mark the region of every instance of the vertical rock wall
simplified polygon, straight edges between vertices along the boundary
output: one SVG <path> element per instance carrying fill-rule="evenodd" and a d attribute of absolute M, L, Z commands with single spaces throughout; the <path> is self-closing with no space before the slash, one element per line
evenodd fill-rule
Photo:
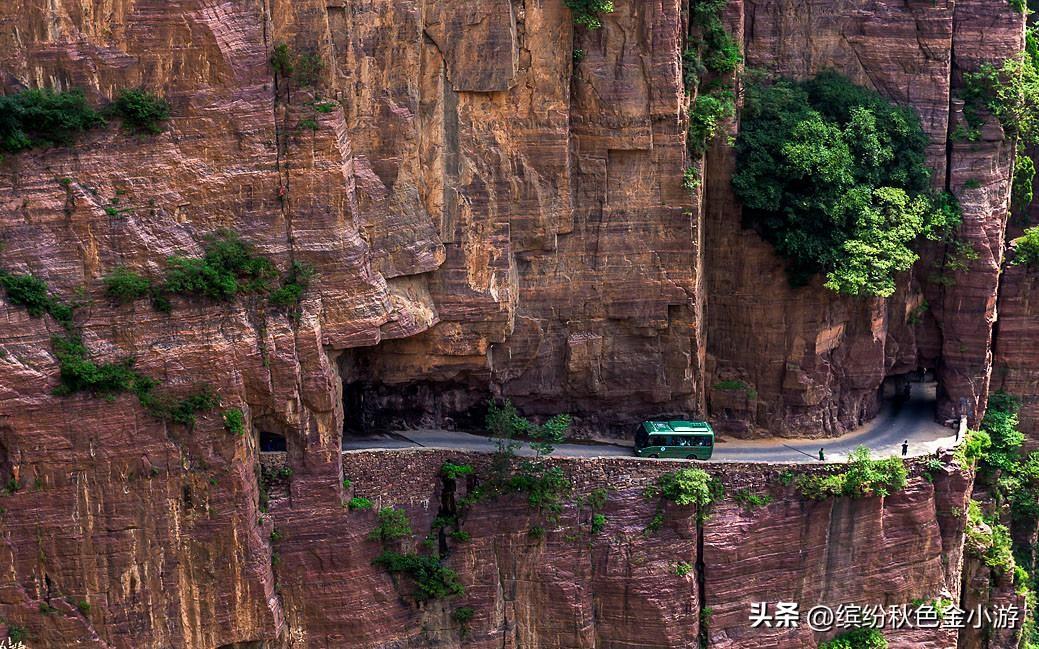
<path fill-rule="evenodd" d="M 612 419 L 670 411 L 702 412 L 705 399 L 745 431 L 767 420 L 776 432 L 835 433 L 871 414 L 884 373 L 913 369 L 921 356 L 942 364 L 949 398 L 982 399 L 985 368 L 1007 158 L 999 133 L 987 132 L 980 151 L 953 151 L 951 174 L 978 173 L 984 191 L 966 205 L 969 235 L 981 251 L 977 277 L 933 300 L 934 320 L 916 330 L 903 324 L 921 294 L 914 279 L 889 303 L 843 301 L 815 287 L 790 292 L 769 249 L 741 230 L 727 187 L 727 153 L 718 147 L 707 159 L 705 196 L 690 196 L 679 187 L 687 161 L 680 58 L 687 8 L 677 0 L 619 3 L 601 31 L 576 33 L 562 1 L 132 0 L 107 3 L 6 1 L 0 5 L 0 81 L 5 91 L 40 86 L 83 88 L 94 103 L 139 84 L 168 95 L 174 117 L 158 137 L 132 136 L 114 125 L 83 137 L 75 147 L 8 155 L 0 165 L 0 267 L 43 277 L 61 298 L 79 303 L 77 323 L 95 360 L 136 359 L 136 367 L 180 395 L 204 381 L 247 415 L 249 435 L 227 434 L 218 411 L 204 415 L 190 431 L 147 416 L 133 398 L 54 397 L 59 371 L 49 342 L 60 326 L 0 301 L 0 483 L 19 487 L 0 497 L 0 619 L 29 630 L 36 646 L 231 647 L 249 642 L 296 646 L 378 645 L 384 631 L 363 621 L 381 615 L 401 644 L 419 642 L 400 629 L 426 615 L 431 634 L 449 635 L 448 610 L 417 612 L 402 603 L 390 579 L 370 567 L 365 520 L 346 513 L 340 474 L 344 390 L 361 389 L 377 407 L 393 407 L 404 386 L 426 383 L 424 407 L 461 412 L 491 393 L 508 396 L 531 412 L 566 411 Z M 491 584 L 501 574 L 513 590 L 480 593 L 482 642 L 582 646 L 630 637 L 633 620 L 679 646 L 700 635 L 690 580 L 670 579 L 674 558 L 696 564 L 692 521 L 677 514 L 661 539 L 643 541 L 640 521 L 653 513 L 636 498 L 642 483 L 634 479 L 613 516 L 622 535 L 592 550 L 556 536 L 534 551 L 512 503 L 490 506 L 473 520 L 498 541 L 480 547 L 503 556 L 503 567 L 469 558 L 471 584 Z M 748 60 L 801 76 L 830 64 L 921 110 L 940 161 L 954 61 L 959 57 L 997 58 L 1016 44 L 1015 18 L 999 3 L 816 5 L 731 5 L 726 16 L 747 43 Z M 107 301 L 99 278 L 120 264 L 157 276 L 170 254 L 198 255 L 207 232 L 231 226 L 285 270 L 293 260 L 313 264 L 319 273 L 296 321 L 252 298 L 229 304 L 175 300 L 173 315 Z M 949 525 L 927 523 L 934 497 L 921 481 L 886 507 L 861 502 L 852 513 L 782 500 L 767 515 L 785 517 L 790 539 L 818 545 L 817 537 L 791 529 L 797 516 L 837 529 L 856 516 L 925 529 L 912 557 L 913 564 L 888 566 L 914 585 L 890 589 L 898 597 L 956 582 L 951 566 L 938 571 L 934 552 L 956 557 Z M 256 433 L 284 434 L 292 473 L 266 517 L 258 507 Z M 268 58 L 277 42 L 325 61 L 315 87 L 273 76 Z M 412 514 L 435 493 L 435 467 L 388 464 Z M 736 638 L 736 576 L 722 573 L 714 593 L 728 621 L 710 628 L 713 642 Z M 745 379 L 759 394 L 728 406 L 705 387 L 730 376 Z M 737 514 L 728 512 L 711 554 L 731 553 Z M 774 522 L 762 516 L 738 523 L 762 539 Z M 397 484 L 375 469 L 366 475 L 365 489 Z M 596 480 L 623 484 L 626 467 L 594 475 Z M 882 588 L 867 579 L 851 589 L 876 594 Z M 569 586 L 588 578 L 601 595 Z M 639 598 L 624 599 L 626 583 L 635 583 Z M 286 545 L 271 548 L 275 525 Z"/>
<path fill-rule="evenodd" d="M 734 30 L 744 34 L 747 65 L 800 79 L 831 68 L 897 102 L 915 107 L 932 142 L 928 154 L 936 188 L 946 188 L 960 199 L 964 222 L 959 237 L 979 254 L 963 273 L 946 270 L 948 252 L 938 247 L 927 248 L 913 269 L 902 277 L 893 298 L 868 300 L 840 297 L 823 288 L 819 279 L 799 290 L 788 287 L 781 262 L 766 242 L 740 226 L 739 210 L 729 186 L 733 163 L 731 149 L 717 144 L 708 157 L 707 206 L 705 210 L 707 288 L 709 397 L 712 413 L 733 432 L 803 435 L 804 431 L 838 435 L 876 414 L 877 390 L 886 375 L 904 373 L 925 367 L 939 369 L 939 416 L 954 416 L 962 398 L 975 418 L 984 406 L 991 363 L 990 345 L 1009 191 L 1012 151 L 997 124 L 987 124 L 980 142 L 949 143 L 950 128 L 963 119 L 955 93 L 962 71 L 976 69 L 984 61 L 999 61 L 1022 50 L 1022 17 L 1003 4 L 986 2 L 926 3 L 878 2 L 845 4 L 836 9 L 829 3 L 747 2 Z M 742 380 L 748 391 L 718 390 L 720 381 Z M 918 323 L 911 315 L 926 301 L 929 306 Z"/>

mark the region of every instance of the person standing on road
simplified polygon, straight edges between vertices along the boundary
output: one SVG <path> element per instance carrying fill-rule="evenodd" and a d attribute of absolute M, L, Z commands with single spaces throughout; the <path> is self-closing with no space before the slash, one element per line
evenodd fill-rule
<path fill-rule="evenodd" d="M 903 443 L 901 448 L 903 457 L 907 456 L 908 452 L 908 440 L 906 439 Z"/>
<path fill-rule="evenodd" d="M 825 461 L 824 449 L 820 448 L 818 455 L 819 460 L 821 461 Z"/>

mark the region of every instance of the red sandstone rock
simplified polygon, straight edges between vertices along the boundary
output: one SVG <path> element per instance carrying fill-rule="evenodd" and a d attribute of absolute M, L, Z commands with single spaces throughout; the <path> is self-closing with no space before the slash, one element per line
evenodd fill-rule
<path fill-rule="evenodd" d="M 110 361 L 135 355 L 138 369 L 182 393 L 203 380 L 248 414 L 250 435 L 227 435 L 215 411 L 189 432 L 149 418 L 132 399 L 54 398 L 58 371 L 48 340 L 60 327 L 0 301 L 0 478 L 20 480 L 23 490 L 0 498 L 0 619 L 29 629 L 34 646 L 232 648 L 251 641 L 291 647 L 398 646 L 422 642 L 423 631 L 447 644 L 462 642 L 444 605 L 415 609 L 371 562 L 370 516 L 342 508 L 340 437 L 344 418 L 342 384 L 376 384 L 367 394 L 389 406 L 404 402 L 401 385 L 427 384 L 421 407 L 454 415 L 493 393 L 510 397 L 531 412 L 637 417 L 661 411 L 702 411 L 706 401 L 736 429 L 772 424 L 774 433 L 832 434 L 875 413 L 875 391 L 885 374 L 913 368 L 920 338 L 943 364 L 949 398 L 983 398 L 987 359 L 1008 161 L 1000 134 L 990 130 L 980 151 L 953 151 L 954 169 L 942 168 L 954 40 L 960 70 L 1019 45 L 1020 21 L 999 3 L 873 3 L 868 6 L 731 5 L 726 18 L 746 38 L 749 61 L 799 76 L 832 65 L 921 110 L 940 174 L 984 171 L 983 194 L 965 198 L 969 237 L 985 254 L 964 286 L 946 292 L 937 318 L 914 332 L 905 319 L 920 300 L 919 276 L 888 303 L 841 300 L 816 287 L 790 292 L 769 248 L 743 231 L 726 185 L 731 162 L 719 143 L 705 162 L 706 192 L 691 198 L 680 186 L 687 160 L 680 58 L 687 6 L 677 0 L 621 1 L 600 32 L 574 31 L 563 2 L 139 0 L 119 3 L 5 1 L 0 7 L 0 81 L 6 91 L 28 86 L 83 87 L 94 102 L 139 83 L 168 95 L 174 116 L 161 136 L 132 138 L 114 126 L 83 137 L 76 147 L 9 155 L 0 166 L 0 267 L 36 273 L 66 300 L 84 288 L 78 323 L 95 358 Z M 604 537 L 571 542 L 574 510 L 537 545 L 528 538 L 529 517 L 520 501 L 490 502 L 471 514 L 474 541 L 451 555 L 477 611 L 469 644 L 523 646 L 690 646 L 700 633 L 695 575 L 674 575 L 675 561 L 698 562 L 694 520 L 672 510 L 659 537 L 641 536 L 653 506 L 638 495 L 656 466 L 572 462 L 583 488 L 614 486 Z M 858 549 L 796 576 L 783 595 L 812 587 L 820 597 L 926 596 L 958 582 L 958 530 L 946 507 L 968 488 L 953 478 L 880 502 L 807 506 L 787 493 L 757 517 L 723 508 L 707 526 L 707 605 L 718 594 L 712 642 L 730 644 L 746 630 L 737 610 L 741 588 L 770 579 L 756 549 L 744 574 L 721 565 L 736 549 L 740 529 L 769 534 L 789 557 L 801 541 L 825 553 L 817 531 L 800 529 L 810 521 L 836 528 Z M 232 226 L 284 269 L 295 259 L 319 270 L 298 323 L 246 299 L 232 306 L 176 300 L 173 316 L 107 302 L 99 278 L 118 264 L 157 274 L 170 254 L 198 254 L 205 233 Z M 428 525 L 436 510 L 438 455 L 347 456 L 354 489 L 406 507 L 417 527 Z M 255 432 L 285 434 L 293 478 L 275 492 L 270 517 L 259 516 Z M 278 42 L 320 54 L 326 64 L 316 89 L 273 78 L 267 59 Z M 884 526 L 890 548 L 847 533 L 858 514 Z M 721 395 L 708 386 L 735 376 L 757 394 Z M 311 108 L 318 97 L 341 103 L 328 115 Z M 117 195 L 127 212 L 112 218 L 105 209 Z M 892 547 L 913 551 L 899 563 Z"/>

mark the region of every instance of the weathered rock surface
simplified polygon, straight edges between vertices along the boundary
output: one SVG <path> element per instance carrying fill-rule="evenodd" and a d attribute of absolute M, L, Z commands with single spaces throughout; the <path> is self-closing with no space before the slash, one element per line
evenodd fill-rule
<path fill-rule="evenodd" d="M 1008 199 L 1012 148 L 997 125 L 989 123 L 980 142 L 949 143 L 950 122 L 963 120 L 955 93 L 962 71 L 975 69 L 982 62 L 1007 58 L 1022 49 L 1021 21 L 1008 6 L 980 1 L 948 3 L 854 2 L 835 11 L 827 2 L 746 2 L 733 21 L 734 32 L 745 34 L 747 64 L 799 79 L 832 68 L 900 103 L 915 107 L 932 142 L 928 157 L 936 187 L 951 190 L 961 202 L 964 224 L 959 235 L 977 254 L 960 273 L 950 269 L 949 251 L 936 247 L 926 249 L 895 295 L 887 300 L 861 300 L 837 296 L 821 287 L 821 280 L 799 290 L 788 287 L 782 265 L 768 244 L 740 225 L 739 210 L 729 185 L 733 163 L 731 148 L 718 144 L 708 153 L 705 226 L 708 377 L 710 410 L 730 431 L 741 435 L 822 433 L 838 434 L 877 414 L 877 388 L 886 376 L 935 367 L 940 381 L 939 416 L 956 416 L 963 398 L 974 421 L 984 407 L 991 364 L 990 345 Z M 746 390 L 718 390 L 727 381 L 742 381 Z"/>
<path fill-rule="evenodd" d="M 702 619 L 707 619 L 710 647 L 814 647 L 823 637 L 806 629 L 751 629 L 749 602 L 798 601 L 805 605 L 904 603 L 959 591 L 959 561 L 963 521 L 950 513 L 964 506 L 971 482 L 958 472 L 940 475 L 934 484 L 917 477 L 904 492 L 882 499 L 807 502 L 777 482 L 778 467 L 724 467 L 719 473 L 730 495 L 741 488 L 776 497 L 768 506 L 748 511 L 728 498 L 714 508 L 699 532 L 694 510 L 646 499 L 642 492 L 661 472 L 681 466 L 677 463 L 646 464 L 627 460 L 559 461 L 575 480 L 574 505 L 566 506 L 557 521 L 530 508 L 521 494 L 480 502 L 464 512 L 461 528 L 472 536 L 464 542 L 447 538 L 447 565 L 456 570 L 468 591 L 454 600 L 416 606 L 409 597 L 409 581 L 393 579 L 369 562 L 381 551 L 377 542 L 365 539 L 376 520 L 371 512 L 349 512 L 334 503 L 316 519 L 293 514 L 294 503 L 275 499 L 271 511 L 285 537 L 275 545 L 281 559 L 276 571 L 289 626 L 306 630 L 309 647 L 357 646 L 362 647 L 416 646 L 432 640 L 444 646 L 605 647 L 696 647 Z M 444 504 L 439 468 L 446 459 L 471 462 L 486 476 L 486 457 L 436 451 L 344 454 L 344 474 L 353 481 L 351 495 L 370 497 L 379 506 L 404 507 L 419 541 Z M 955 632 L 891 633 L 892 646 L 956 647 Z M 592 507 L 584 496 L 608 484 L 602 532 L 591 532 Z M 449 615 L 459 605 L 476 610 L 464 634 Z M 656 511 L 663 511 L 663 525 L 656 533 L 645 531 Z M 475 483 L 459 484 L 452 498 L 461 500 Z M 533 526 L 544 527 L 544 538 L 531 537 Z M 688 575 L 675 574 L 678 564 L 688 564 Z M 337 542 L 322 542 L 331 528 Z M 699 615 L 704 607 L 712 609 L 708 619 Z M 697 583 L 702 569 L 703 592 Z"/>
<path fill-rule="evenodd" d="M 65 300 L 81 302 L 77 324 L 98 361 L 135 357 L 138 369 L 180 393 L 204 381 L 247 415 L 250 434 L 238 439 L 224 431 L 219 412 L 207 413 L 191 431 L 157 422 L 129 398 L 53 397 L 59 371 L 48 340 L 61 328 L 0 299 L 0 483 L 22 487 L 0 499 L 0 620 L 29 630 L 34 647 L 97 647 L 388 646 L 419 645 L 421 629 L 447 643 L 461 642 L 447 610 L 404 603 L 390 578 L 371 567 L 370 516 L 342 509 L 341 432 L 345 420 L 412 407 L 414 416 L 456 417 L 491 394 L 508 396 L 530 413 L 573 411 L 590 422 L 711 409 L 736 432 L 837 433 L 872 415 L 882 378 L 926 365 L 943 372 L 943 404 L 984 399 L 1009 157 L 1000 133 L 990 126 L 978 149 L 945 148 L 957 71 L 1020 46 L 1020 19 L 1000 2 L 902 3 L 731 3 L 726 19 L 745 38 L 749 62 L 799 76 L 831 65 L 918 109 L 932 138 L 936 180 L 979 178 L 980 188 L 965 196 L 966 235 L 980 253 L 972 271 L 936 296 L 921 288 L 933 250 L 888 302 L 842 301 L 816 286 L 790 291 L 772 251 L 742 229 L 727 186 L 729 155 L 719 144 L 707 158 L 701 195 L 682 190 L 687 105 L 680 62 L 688 6 L 679 0 L 621 1 L 600 32 L 575 31 L 561 0 L 460 2 L 453 0 L 133 0 L 111 3 L 4 1 L 0 9 L 0 83 L 5 91 L 34 86 L 80 87 L 97 103 L 125 87 L 143 85 L 168 95 L 174 117 L 158 137 L 130 136 L 115 125 L 82 138 L 76 147 L 9 155 L 0 165 L 0 268 L 39 275 Z M 533 543 L 522 502 L 488 502 L 470 516 L 474 541 L 451 556 L 474 597 L 473 644 L 559 646 L 690 646 L 700 633 L 695 575 L 674 576 L 673 562 L 704 560 L 712 642 L 729 646 L 812 646 L 802 632 L 754 641 L 739 616 L 747 585 L 776 577 L 759 558 L 775 551 L 804 566 L 776 595 L 908 599 L 958 584 L 958 522 L 948 513 L 967 487 L 921 483 L 882 504 L 807 505 L 787 494 L 754 515 L 724 508 L 707 524 L 703 556 L 697 556 L 694 519 L 675 511 L 659 537 L 640 536 L 652 507 L 637 496 L 649 475 L 623 463 L 574 465 L 584 488 L 613 483 L 607 535 L 573 542 L 562 528 Z M 294 260 L 313 264 L 319 272 L 297 322 L 248 298 L 233 305 L 176 300 L 170 317 L 146 305 L 116 306 L 104 297 L 99 278 L 119 264 L 157 275 L 169 254 L 199 254 L 205 233 L 232 226 L 284 269 Z M 407 507 L 417 528 L 429 525 L 440 458 L 351 456 L 355 489 Z M 256 432 L 284 434 L 293 478 L 279 487 L 269 517 L 258 512 Z M 274 77 L 267 60 L 280 41 L 325 61 L 315 88 Z M 883 544 L 848 532 L 858 518 L 884 526 Z M 851 554 L 823 543 L 819 528 L 831 529 L 857 545 Z M 746 574 L 726 566 L 744 545 L 755 548 Z M 710 386 L 733 377 L 754 391 L 724 395 Z M 908 323 L 926 293 L 933 317 Z M 317 98 L 339 102 L 330 114 L 314 109 Z M 1006 365 L 1028 364 L 1010 345 Z M 802 560 L 799 543 L 820 554 Z M 270 548 L 275 525 L 284 539 Z"/>

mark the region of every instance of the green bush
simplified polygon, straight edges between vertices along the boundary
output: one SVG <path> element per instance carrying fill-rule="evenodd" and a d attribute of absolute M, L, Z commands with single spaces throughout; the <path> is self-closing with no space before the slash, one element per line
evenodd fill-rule
<path fill-rule="evenodd" d="M 123 266 L 115 268 L 102 279 L 108 297 L 122 303 L 129 303 L 152 294 L 152 285 L 149 279 Z"/>
<path fill-rule="evenodd" d="M 655 485 L 647 490 L 647 497 L 654 497 L 659 496 L 681 506 L 696 505 L 701 508 L 706 508 L 721 496 L 722 490 L 721 483 L 713 478 L 705 471 L 701 469 L 687 468 L 664 474 L 658 478 Z"/>
<path fill-rule="evenodd" d="M 1034 161 L 1027 154 L 1023 148 L 1019 147 L 1015 157 L 1011 198 L 1011 211 L 1015 213 L 1021 213 L 1031 204 L 1033 197 L 1033 185 L 1036 174 L 1036 167 Z"/>
<path fill-rule="evenodd" d="M 202 385 L 185 397 L 180 398 L 150 390 L 138 394 L 138 399 L 148 413 L 157 418 L 190 427 L 195 425 L 197 413 L 213 410 L 220 405 L 219 396 L 207 385 Z"/>
<path fill-rule="evenodd" d="M 735 502 L 747 510 L 751 510 L 766 506 L 773 501 L 773 497 L 769 494 L 757 494 L 747 489 L 739 489 L 732 495 Z"/>
<path fill-rule="evenodd" d="M 929 482 L 933 482 L 937 475 L 944 471 L 944 466 L 942 462 L 936 458 L 929 458 L 926 463 L 923 477 Z"/>
<path fill-rule="evenodd" d="M 982 458 L 985 469 L 991 471 L 996 469 L 1008 472 L 1016 471 L 1019 460 L 1020 448 L 1026 438 L 1018 429 L 1018 411 L 1021 403 L 1015 398 L 1003 392 L 996 392 L 990 395 L 981 427 L 991 441 L 988 451 Z"/>
<path fill-rule="evenodd" d="M 106 125 L 104 118 L 88 104 L 82 92 L 78 90 L 57 92 L 47 89 L 31 89 L 11 95 L 0 96 L 0 151 L 13 153 L 32 148 L 48 146 L 65 146 L 71 144 L 78 135 L 90 129 Z"/>
<path fill-rule="evenodd" d="M 233 435 L 243 435 L 245 432 L 245 420 L 243 410 L 236 408 L 227 410 L 223 414 L 224 428 Z"/>
<path fill-rule="evenodd" d="M 289 308 L 298 306 L 303 296 L 316 272 L 312 266 L 303 262 L 293 261 L 290 266 L 288 275 L 279 288 L 271 292 L 269 296 L 269 302 L 276 307 Z"/>
<path fill-rule="evenodd" d="M 401 539 L 412 535 L 412 531 L 408 517 L 404 511 L 390 507 L 380 509 L 378 513 L 378 523 L 368 536 L 369 539 L 385 543 Z"/>
<path fill-rule="evenodd" d="M 606 516 L 600 513 L 596 513 L 592 515 L 591 524 L 591 534 L 595 535 L 601 533 L 607 522 Z"/>
<path fill-rule="evenodd" d="M 529 506 L 555 513 L 562 509 L 562 499 L 571 490 L 571 484 L 560 467 L 549 467 L 541 462 L 524 462 L 514 475 L 509 477 L 506 483 L 507 488 L 517 492 L 522 492 L 527 494 Z"/>
<path fill-rule="evenodd" d="M 169 257 L 163 290 L 167 293 L 191 295 L 226 301 L 233 299 L 238 293 L 270 290 L 270 284 L 278 275 L 277 270 L 269 260 L 254 254 L 250 245 L 240 239 L 236 233 L 228 230 L 222 230 L 208 237 L 203 258 Z"/>
<path fill-rule="evenodd" d="M 959 223 L 959 210 L 951 196 L 930 194 L 930 170 L 924 165 L 928 139 L 914 110 L 893 105 L 877 93 L 855 85 L 832 71 L 803 82 L 784 80 L 749 86 L 736 147 L 738 161 L 732 184 L 744 207 L 744 223 L 758 231 L 786 261 L 791 283 L 801 285 L 818 272 L 826 275 L 826 286 L 834 291 L 852 295 L 890 296 L 895 291 L 894 274 L 908 269 L 918 258 L 909 246 L 920 236 L 939 241 Z"/>
<path fill-rule="evenodd" d="M 452 619 L 457 623 L 461 625 L 467 625 L 472 619 L 475 612 L 472 607 L 457 607 L 452 614 Z"/>
<path fill-rule="evenodd" d="M 593 489 L 586 497 L 585 502 L 590 506 L 593 511 L 597 510 L 601 510 L 605 508 L 608 498 L 608 492 L 606 488 L 598 487 L 600 488 Z"/>
<path fill-rule="evenodd" d="M 963 75 L 964 118 L 975 127 L 981 123 L 980 112 L 987 112 L 997 119 L 1009 138 L 1018 138 L 1021 144 L 1030 145 L 1039 143 L 1039 69 L 1035 60 L 1025 52 L 1018 56 L 1009 58 L 998 65 L 990 63 L 983 64 L 977 72 L 968 72 Z"/>
<path fill-rule="evenodd" d="M 991 440 L 988 434 L 983 431 L 968 431 L 962 443 L 958 446 L 954 452 L 954 458 L 960 466 L 966 468 L 973 467 L 979 459 L 985 457 L 991 445 Z"/>
<path fill-rule="evenodd" d="M 285 77 L 290 77 L 294 71 L 293 58 L 288 45 L 284 43 L 278 43 L 275 47 L 270 58 L 270 65 L 278 75 Z"/>
<path fill-rule="evenodd" d="M 443 463 L 440 469 L 440 475 L 447 479 L 456 480 L 459 478 L 473 474 L 474 470 L 472 466 L 468 464 L 458 464 L 448 461 Z"/>
<path fill-rule="evenodd" d="M 52 344 L 59 364 L 61 385 L 54 391 L 60 395 L 67 395 L 79 392 L 86 392 L 101 396 L 113 396 L 121 393 L 130 392 L 140 396 L 148 393 L 156 386 L 157 382 L 136 372 L 133 368 L 133 359 L 126 359 L 118 363 L 95 364 L 89 357 L 89 353 L 81 338 L 74 335 L 53 337 Z"/>
<path fill-rule="evenodd" d="M 170 108 L 166 100 L 146 90 L 139 89 L 124 89 L 118 95 L 110 108 L 112 113 L 122 119 L 125 128 L 140 133 L 157 134 L 162 132 L 162 123 L 168 120 L 170 116 Z"/>
<path fill-rule="evenodd" d="M 843 496 L 854 498 L 885 496 L 902 489 L 906 484 L 908 474 L 902 458 L 891 458 L 883 460 L 872 460 L 868 448 L 860 447 L 853 451 L 849 459 L 849 468 L 840 473 L 819 475 L 804 474 L 797 477 L 794 483 L 799 492 L 806 498 L 817 500 Z"/>
<path fill-rule="evenodd" d="M 1014 246 L 1015 254 L 1011 265 L 1024 265 L 1039 268 L 1039 225 L 1025 230 L 1023 236 L 1014 241 Z"/>
<path fill-rule="evenodd" d="M 706 72 L 706 68 L 703 63 L 699 48 L 695 47 L 690 47 L 683 51 L 682 60 L 683 78 L 684 86 L 688 95 L 698 85 L 700 77 Z"/>
<path fill-rule="evenodd" d="M 485 427 L 492 436 L 506 438 L 511 438 L 529 433 L 533 426 L 531 422 L 518 414 L 517 408 L 507 399 L 501 406 L 493 400 L 489 400 L 487 414 L 485 420 Z"/>
<path fill-rule="evenodd" d="M 729 90 L 716 90 L 699 94 L 690 109 L 688 142 L 695 151 L 703 153 L 710 141 L 717 135 L 718 128 L 722 121 L 735 115 L 735 95 Z"/>
<path fill-rule="evenodd" d="M 44 281 L 32 275 L 11 274 L 0 270 L 0 286 L 4 289 L 6 297 L 12 304 L 25 307 L 31 317 L 41 317 L 45 314 L 49 314 L 67 329 L 71 327 L 73 315 L 71 307 L 67 306 L 51 294 L 47 285 Z"/>
<path fill-rule="evenodd" d="M 371 510 L 373 507 L 373 503 L 369 498 L 355 496 L 351 498 L 348 504 L 348 508 L 352 511 L 360 511 Z"/>
<path fill-rule="evenodd" d="M 871 628 L 859 628 L 841 633 L 829 641 L 820 644 L 818 649 L 887 649 L 889 645 L 881 631 Z"/>
<path fill-rule="evenodd" d="M 324 61 L 315 53 L 294 54 L 288 45 L 284 43 L 278 43 L 275 47 L 269 60 L 271 66 L 277 75 L 286 79 L 293 78 L 299 86 L 304 87 L 314 85 L 320 80 L 320 76 L 324 68 Z"/>
<path fill-rule="evenodd" d="M 602 27 L 600 15 L 606 13 L 611 13 L 615 10 L 613 0 L 565 0 L 566 6 L 571 10 L 575 24 L 584 26 L 590 29 L 598 29 Z"/>
<path fill-rule="evenodd" d="M 987 519 L 983 514 L 977 501 L 972 500 L 968 503 L 965 548 L 967 552 L 980 559 L 989 567 L 1000 571 L 1005 574 L 1014 574 L 1016 566 L 1011 547 L 1011 540 L 1009 530 L 1003 525 L 992 519 Z"/>
<path fill-rule="evenodd" d="M 28 632 L 22 627 L 8 623 L 7 627 L 8 629 L 8 638 L 14 643 L 25 642 L 28 638 Z"/>
<path fill-rule="evenodd" d="M 717 74 L 728 74 L 736 71 L 738 67 L 743 61 L 739 46 L 731 36 L 722 30 L 719 34 L 715 35 L 703 58 L 703 63 L 707 70 Z"/>
<path fill-rule="evenodd" d="M 684 562 L 680 562 L 674 565 L 674 573 L 679 576 L 685 576 L 691 573 L 693 569 L 692 563 Z"/>
<path fill-rule="evenodd" d="M 433 600 L 464 594 L 464 588 L 453 570 L 444 566 L 439 558 L 432 556 L 384 551 L 373 561 L 373 565 L 380 566 L 392 574 L 404 574 L 411 578 L 416 585 L 415 599 L 421 601 Z"/>
<path fill-rule="evenodd" d="M 535 450 L 537 458 L 553 453 L 556 446 L 564 441 L 568 436 L 572 420 L 568 414 L 560 414 L 552 417 L 543 424 L 531 427 L 530 435 L 532 439 L 530 446 Z"/>

